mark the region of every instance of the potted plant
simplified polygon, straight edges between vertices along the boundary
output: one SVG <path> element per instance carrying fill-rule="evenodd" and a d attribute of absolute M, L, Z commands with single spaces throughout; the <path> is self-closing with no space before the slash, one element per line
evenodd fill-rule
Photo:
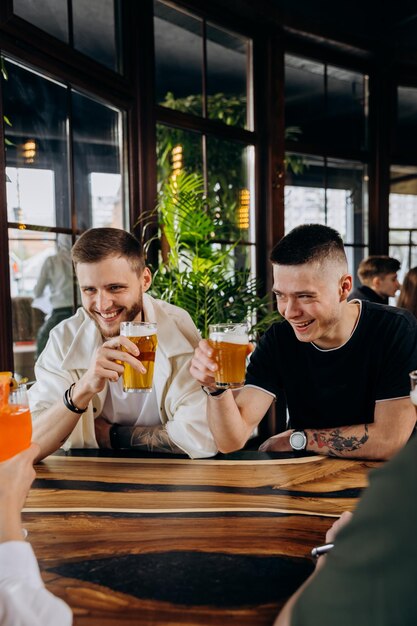
<path fill-rule="evenodd" d="M 159 201 L 155 210 L 143 215 L 139 221 L 144 239 L 149 225 L 158 220 L 159 233 L 144 243 L 145 249 L 154 238 L 161 237 L 165 243 L 163 247 L 166 251 L 154 271 L 152 294 L 166 301 L 181 307 L 188 311 L 203 337 L 208 337 L 208 325 L 212 323 L 247 321 L 252 339 L 280 318 L 278 313 L 270 310 L 270 296 L 258 296 L 260 285 L 248 269 L 236 269 L 234 261 L 237 243 L 221 245 L 215 242 L 216 224 L 215 212 L 211 211 L 204 193 L 204 182 L 200 175 L 183 173 L 174 179 L 167 179 L 159 191 Z"/>

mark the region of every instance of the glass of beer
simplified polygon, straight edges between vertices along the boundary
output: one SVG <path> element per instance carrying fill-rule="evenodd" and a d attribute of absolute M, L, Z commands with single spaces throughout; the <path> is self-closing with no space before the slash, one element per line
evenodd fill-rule
<path fill-rule="evenodd" d="M 209 324 L 209 342 L 214 351 L 214 357 L 218 365 L 218 369 L 215 373 L 215 383 L 218 388 L 238 388 L 243 386 L 245 378 L 246 358 L 249 352 L 249 343 L 247 326 L 243 323 L 237 324 L 233 323 Z"/>
<path fill-rule="evenodd" d="M 139 349 L 139 355 L 136 357 L 147 370 L 145 374 L 140 373 L 127 363 L 123 363 L 124 367 L 123 380 L 123 388 L 125 392 L 134 393 L 150 393 L 152 389 L 154 369 L 155 356 L 157 345 L 157 323 L 136 322 L 122 322 L 120 326 L 120 335 L 128 337 Z M 129 352 L 124 346 L 120 346 L 123 352 Z"/>
<path fill-rule="evenodd" d="M 32 433 L 32 423 L 28 400 L 26 385 L 21 385 L 12 391 L 11 386 L 12 377 L 10 372 L 0 372 L 0 462 L 8 459 L 30 446 Z"/>

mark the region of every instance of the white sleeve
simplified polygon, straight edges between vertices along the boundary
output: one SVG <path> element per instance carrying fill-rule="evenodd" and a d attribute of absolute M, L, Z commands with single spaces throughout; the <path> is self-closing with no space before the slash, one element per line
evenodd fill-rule
<path fill-rule="evenodd" d="M 41 578 L 37 561 L 30 544 L 22 541 L 11 541 L 0 544 L 0 626 L 60 626 L 70 626 L 72 622 L 72 613 L 67 604 L 46 590 Z"/>

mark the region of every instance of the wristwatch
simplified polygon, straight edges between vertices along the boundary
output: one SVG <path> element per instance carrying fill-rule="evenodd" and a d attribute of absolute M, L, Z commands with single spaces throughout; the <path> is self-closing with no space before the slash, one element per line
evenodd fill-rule
<path fill-rule="evenodd" d="M 306 449 L 307 443 L 307 437 L 304 431 L 294 431 L 290 436 L 289 442 L 293 450 L 298 451 L 302 451 Z"/>

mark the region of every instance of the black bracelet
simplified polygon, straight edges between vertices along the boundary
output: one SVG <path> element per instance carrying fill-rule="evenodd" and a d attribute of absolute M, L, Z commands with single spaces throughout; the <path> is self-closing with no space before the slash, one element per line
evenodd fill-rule
<path fill-rule="evenodd" d="M 122 448 L 121 447 L 118 434 L 119 425 L 118 424 L 114 424 L 110 427 L 109 432 L 109 436 L 111 448 L 116 450 L 120 450 Z"/>
<path fill-rule="evenodd" d="M 203 391 L 208 395 L 214 397 L 221 395 L 223 393 L 229 389 L 227 388 L 222 388 L 218 389 L 215 391 L 211 391 L 208 387 L 204 386 L 202 386 Z"/>
<path fill-rule="evenodd" d="M 66 407 L 66 408 L 75 413 L 80 414 L 84 413 L 86 412 L 88 407 L 87 407 L 83 409 L 80 408 L 75 405 L 72 399 L 72 391 L 75 384 L 74 382 L 65 392 L 63 398 L 63 402 Z"/>

